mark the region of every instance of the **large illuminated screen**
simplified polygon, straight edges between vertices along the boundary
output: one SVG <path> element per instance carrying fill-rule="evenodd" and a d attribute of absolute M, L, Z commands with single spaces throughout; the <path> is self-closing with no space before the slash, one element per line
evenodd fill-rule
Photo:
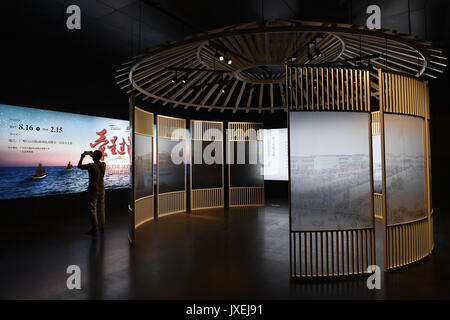
<path fill-rule="evenodd" d="M 81 152 L 99 150 L 104 154 L 102 160 L 106 163 L 105 188 L 122 188 L 129 187 L 130 181 L 130 153 L 129 122 L 121 120 L 14 106 L 0 104 L 0 180 L 0 199 L 17 198 L 81 192 L 86 191 L 88 186 L 88 171 L 77 169 L 77 165 Z M 85 158 L 84 163 L 92 162 L 89 156 Z"/>
<path fill-rule="evenodd" d="M 291 224 L 292 229 L 299 230 L 341 229 L 346 228 L 366 227 L 371 225 L 370 163 L 368 114 L 360 113 L 290 112 L 290 145 Z"/>
<path fill-rule="evenodd" d="M 264 157 L 264 180 L 281 180 L 288 181 L 288 148 L 287 131 L 286 127 L 281 129 L 263 129 L 263 137 L 264 145 L 263 149 Z"/>

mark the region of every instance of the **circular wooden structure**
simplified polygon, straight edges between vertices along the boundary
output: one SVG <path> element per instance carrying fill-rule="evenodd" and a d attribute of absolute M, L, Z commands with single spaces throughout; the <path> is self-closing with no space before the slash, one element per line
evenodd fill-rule
<path fill-rule="evenodd" d="M 312 67 L 316 66 L 349 68 L 356 67 L 368 68 L 370 72 L 370 88 L 378 89 L 378 69 L 404 73 L 427 79 L 436 78 L 446 66 L 446 57 L 441 49 L 432 47 L 431 43 L 410 35 L 399 34 L 392 30 L 372 30 L 354 25 L 291 20 L 273 22 L 240 24 L 186 37 L 182 40 L 167 43 L 153 47 L 123 63 L 116 71 L 116 80 L 121 89 L 144 100 L 150 99 L 154 103 L 159 102 L 167 106 L 210 110 L 253 111 L 267 111 L 286 110 L 285 87 L 285 64 L 291 64 Z M 222 62 L 217 58 L 221 55 L 225 56 Z M 227 63 L 230 58 L 232 64 Z"/>

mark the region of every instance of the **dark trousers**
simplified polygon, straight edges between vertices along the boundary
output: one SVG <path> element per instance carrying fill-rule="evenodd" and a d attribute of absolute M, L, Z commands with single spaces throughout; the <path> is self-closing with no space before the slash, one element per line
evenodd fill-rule
<path fill-rule="evenodd" d="M 98 224 L 98 215 L 100 215 L 101 223 L 102 227 L 105 223 L 105 192 L 103 191 L 101 192 L 88 192 L 89 206 L 89 210 L 92 226 L 93 228 L 97 228 Z"/>

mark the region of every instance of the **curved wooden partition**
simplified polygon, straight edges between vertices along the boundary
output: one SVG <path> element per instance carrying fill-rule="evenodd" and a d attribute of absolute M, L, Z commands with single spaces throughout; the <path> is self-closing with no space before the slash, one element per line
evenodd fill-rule
<path fill-rule="evenodd" d="M 384 250 L 385 270 L 390 270 L 416 262 L 428 256 L 434 247 L 433 230 L 433 217 L 431 205 L 430 183 L 429 130 L 429 90 L 426 82 L 413 76 L 382 70 L 378 70 L 378 82 L 380 102 L 380 120 L 382 142 L 383 166 L 383 210 L 385 214 L 379 218 L 384 228 Z M 424 209 L 421 217 L 413 219 L 405 217 L 400 221 L 391 221 L 395 215 L 399 215 L 398 210 L 394 211 L 390 210 L 388 203 L 389 200 L 396 197 L 397 190 L 402 187 L 387 189 L 387 178 L 388 165 L 385 160 L 389 157 L 386 150 L 386 144 L 392 142 L 386 134 L 386 116 L 395 116 L 404 121 L 412 121 L 421 122 L 420 134 L 422 147 L 423 167 L 423 193 L 424 203 L 422 208 L 416 208 L 420 211 Z M 407 201 L 409 206 L 411 201 Z"/>
<path fill-rule="evenodd" d="M 224 191 L 223 130 L 223 122 L 195 120 L 190 120 L 191 140 L 190 187 L 191 191 L 190 206 L 191 210 L 205 209 L 221 207 L 224 207 Z M 214 159 L 215 163 L 206 164 L 203 154 L 207 149 L 212 147 L 214 154 Z"/>
<path fill-rule="evenodd" d="M 153 152 L 154 138 L 153 133 L 154 121 L 154 117 L 153 113 L 146 111 L 135 106 L 135 101 L 133 96 L 129 100 L 130 114 L 130 121 L 132 130 L 131 139 L 131 157 L 132 161 L 131 172 L 131 178 L 130 201 L 129 209 L 130 213 L 129 220 L 129 240 L 133 245 L 135 241 L 135 230 L 144 223 L 154 218 L 154 196 L 153 167 Z"/>
<path fill-rule="evenodd" d="M 290 244 L 291 278 L 304 278 L 344 276 L 366 273 L 368 266 L 373 264 L 384 265 L 385 271 L 411 264 L 428 256 L 434 246 L 433 231 L 433 215 L 431 206 L 429 150 L 429 96 L 427 83 L 413 76 L 379 69 L 377 75 L 368 69 L 319 66 L 286 65 L 286 105 L 288 110 L 290 217 Z M 342 209 L 342 202 L 325 222 L 315 221 L 316 229 L 311 224 L 303 228 L 302 222 L 308 221 L 308 205 L 298 205 L 294 210 L 292 200 L 300 196 L 291 194 L 294 186 L 292 168 L 307 168 L 311 174 L 318 170 L 338 170 L 313 155 L 302 160 L 295 160 L 296 147 L 291 140 L 303 139 L 297 135 L 292 137 L 292 132 L 296 132 L 291 119 L 296 112 L 346 112 L 349 117 L 356 112 L 364 112 L 369 115 L 371 186 L 370 212 L 373 223 L 369 226 L 345 227 L 327 224 L 346 214 Z M 400 131 L 398 124 L 408 127 L 406 138 L 395 143 L 414 144 L 417 154 L 397 155 L 391 152 L 393 148 L 392 132 Z M 402 176 L 414 175 L 408 182 L 416 187 L 413 193 L 407 194 L 409 190 L 402 181 Z M 381 261 L 375 261 L 375 249 L 382 251 Z M 311 199 L 300 200 L 304 203 L 310 202 L 314 206 L 314 193 L 309 192 Z M 375 235 L 383 238 L 380 246 L 376 246 Z M 380 232 L 375 232 L 375 218 L 380 227 Z M 320 137 L 316 144 L 328 139 L 319 133 Z M 331 126 L 335 125 L 329 118 L 327 123 Z M 404 202 L 406 209 L 398 207 Z M 343 194 L 350 192 L 342 189 Z M 412 148 L 405 145 L 404 149 Z M 315 130 L 313 125 L 309 130 Z"/>
<path fill-rule="evenodd" d="M 366 273 L 369 266 L 375 264 L 374 228 L 358 228 L 335 230 L 321 230 L 317 231 L 313 230 L 295 231 L 291 231 L 291 276 L 295 278 L 310 278 L 321 277 L 344 276 L 362 274 Z"/>
<path fill-rule="evenodd" d="M 154 204 L 153 157 L 153 149 L 154 139 L 153 135 L 154 117 L 153 113 L 135 107 L 134 134 L 134 156 L 135 154 L 134 164 L 135 168 L 133 178 L 135 189 L 134 191 L 135 195 L 134 206 L 135 216 L 134 218 L 135 228 L 154 218 Z"/>
<path fill-rule="evenodd" d="M 370 82 L 368 70 L 333 67 L 287 67 L 286 76 L 288 91 L 286 102 L 288 107 L 289 157 L 289 184 L 290 244 L 291 278 L 312 278 L 356 275 L 366 273 L 368 266 L 375 264 L 375 233 L 373 221 L 373 180 L 372 176 Z M 327 183 L 326 170 L 331 170 L 337 173 L 340 169 L 334 166 L 346 166 L 346 162 L 358 161 L 358 155 L 320 154 L 320 149 L 326 153 L 327 146 L 320 147 L 324 141 L 332 141 L 336 144 L 345 145 L 347 139 L 360 135 L 361 131 L 353 131 L 344 136 L 330 130 L 330 135 L 322 136 L 321 129 L 310 134 L 311 130 L 318 130 L 313 125 L 327 122 L 327 127 L 333 126 L 335 120 L 341 123 L 337 127 L 344 129 L 343 121 L 347 113 L 349 117 L 357 116 L 360 128 L 367 138 L 363 143 L 367 158 L 361 160 L 366 167 L 364 196 L 367 208 L 358 213 L 363 222 L 353 227 L 353 223 L 328 216 L 324 213 L 320 219 L 308 212 L 325 212 L 335 205 L 335 210 L 341 212 L 340 203 L 349 203 L 345 195 L 352 191 L 345 186 L 331 187 L 340 181 L 334 175 Z M 294 192 L 313 175 L 318 175 L 317 179 L 308 183 L 320 185 L 301 194 Z M 328 208 L 323 207 L 319 197 L 324 196 L 323 202 L 327 202 L 327 185 L 335 190 L 331 196 L 342 197 L 339 201 L 327 203 Z M 309 148 L 317 149 L 309 154 L 302 151 L 303 157 L 295 156 L 299 149 Z M 306 112 L 303 123 L 293 122 L 294 116 L 298 119 L 302 112 Z M 305 130 L 297 130 L 303 126 L 310 126 Z M 302 169 L 304 173 L 303 177 L 298 174 Z M 338 135 L 342 140 L 335 140 Z M 351 126 L 351 121 L 345 125 Z M 355 209 L 350 214 L 355 215 Z"/>
<path fill-rule="evenodd" d="M 182 212 L 186 212 L 186 120 L 178 118 L 157 115 L 157 166 L 157 217 L 165 215 Z M 182 152 L 182 159 L 178 159 L 180 163 L 175 163 L 172 158 L 175 148 L 181 147 Z M 177 153 L 178 157 L 181 153 Z"/>
<path fill-rule="evenodd" d="M 263 123 L 241 122 L 229 122 L 227 133 L 227 153 L 229 192 L 229 207 L 250 206 L 264 206 L 264 180 L 262 162 L 260 158 L 263 151 L 261 130 L 263 127 Z M 255 147 L 256 153 L 256 158 L 253 165 L 251 159 L 252 147 Z M 241 156 L 246 156 L 241 159 Z"/>

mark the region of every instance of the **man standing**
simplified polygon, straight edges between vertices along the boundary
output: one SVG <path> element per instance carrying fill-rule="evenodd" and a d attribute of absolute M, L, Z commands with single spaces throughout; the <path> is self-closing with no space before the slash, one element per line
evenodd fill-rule
<path fill-rule="evenodd" d="M 82 153 L 77 167 L 83 170 L 88 170 L 89 176 L 89 182 L 88 193 L 90 217 L 92 224 L 92 228 L 85 234 L 92 235 L 96 235 L 98 230 L 98 222 L 97 213 L 100 213 L 101 223 L 101 232 L 104 232 L 105 218 L 105 197 L 104 178 L 106 163 L 99 161 L 102 157 L 102 152 L 98 150 L 94 151 Z M 90 155 L 95 162 L 84 165 L 82 164 L 83 160 L 86 155 Z"/>

